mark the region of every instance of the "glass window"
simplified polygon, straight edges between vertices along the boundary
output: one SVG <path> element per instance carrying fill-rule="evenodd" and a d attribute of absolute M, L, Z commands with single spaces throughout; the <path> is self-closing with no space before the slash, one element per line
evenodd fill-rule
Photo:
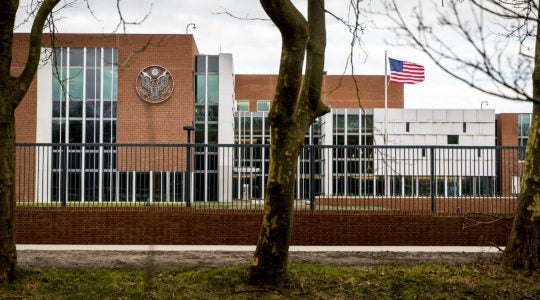
<path fill-rule="evenodd" d="M 117 66 L 117 49 L 111 48 L 105 48 L 107 49 L 103 49 L 103 64 L 105 67 L 109 66 Z"/>
<path fill-rule="evenodd" d="M 96 61 L 100 62 L 98 61 L 100 60 L 96 60 L 96 52 L 101 52 L 99 51 L 95 51 L 99 49 L 93 48 L 87 48 L 86 51 L 86 67 L 88 68 L 92 68 L 96 66 Z"/>
<path fill-rule="evenodd" d="M 345 116 L 343 115 L 335 115 L 334 118 L 334 132 L 337 133 L 344 133 L 345 131 Z"/>
<path fill-rule="evenodd" d="M 82 121 L 80 120 L 73 120 L 69 122 L 69 143 L 81 143 L 82 141 Z"/>
<path fill-rule="evenodd" d="M 69 117 L 72 118 L 80 118 L 82 117 L 83 107 L 83 102 L 81 101 L 70 101 L 69 104 Z"/>
<path fill-rule="evenodd" d="M 217 144 L 218 142 L 218 125 L 216 124 L 208 124 L 208 143 L 211 144 Z"/>
<path fill-rule="evenodd" d="M 208 121 L 218 121 L 218 108 L 220 108 L 216 105 L 211 105 L 209 106 L 208 107 Z"/>
<path fill-rule="evenodd" d="M 204 122 L 205 118 L 205 109 L 203 105 L 196 105 L 195 108 L 195 121 L 202 122 Z"/>
<path fill-rule="evenodd" d="M 65 102 L 61 101 L 53 101 L 53 116 L 54 118 L 58 118 L 65 117 L 66 115 L 66 111 L 65 113 L 66 107 L 66 106 Z"/>
<path fill-rule="evenodd" d="M 407 196 L 415 196 L 416 184 L 415 177 L 411 176 L 404 176 L 404 195 Z"/>
<path fill-rule="evenodd" d="M 204 130 L 203 126 L 196 126 L 195 131 L 195 143 L 204 143 Z"/>
<path fill-rule="evenodd" d="M 195 94 L 196 92 L 196 103 L 201 104 L 205 103 L 205 96 L 206 88 L 205 75 L 196 75 L 195 81 L 196 89 Z"/>
<path fill-rule="evenodd" d="M 237 111 L 249 111 L 249 101 L 247 100 L 238 100 L 237 103 Z"/>
<path fill-rule="evenodd" d="M 103 72 L 103 98 L 106 99 L 117 99 L 117 71 L 116 73 L 114 69 L 104 69 Z"/>
<path fill-rule="evenodd" d="M 208 103 L 218 103 L 219 101 L 219 76 L 217 75 L 207 75 L 208 81 L 207 83 L 208 85 L 207 91 L 208 93 Z"/>
<path fill-rule="evenodd" d="M 104 101 L 102 102 L 103 106 L 103 117 L 106 118 L 110 118 L 114 115 L 112 115 L 113 110 L 112 105 L 113 102 L 109 101 Z"/>
<path fill-rule="evenodd" d="M 253 120 L 253 129 L 252 134 L 257 136 L 262 135 L 262 128 L 263 122 L 262 117 L 254 117 Z"/>
<path fill-rule="evenodd" d="M 83 73 L 83 69 L 81 68 L 70 68 L 69 81 L 69 93 L 70 99 L 79 99 L 79 100 L 83 98 L 83 80 L 84 78 Z"/>
<path fill-rule="evenodd" d="M 197 55 L 195 59 L 195 66 L 196 72 L 206 72 L 206 56 L 204 55 Z"/>
<path fill-rule="evenodd" d="M 455 176 L 451 177 L 447 177 L 447 196 L 451 197 L 458 196 L 459 196 L 459 177 Z"/>
<path fill-rule="evenodd" d="M 270 109 L 270 100 L 258 100 L 257 103 L 257 111 L 260 112 L 268 112 Z"/>
<path fill-rule="evenodd" d="M 348 132 L 353 133 L 358 133 L 359 131 L 359 116 L 357 115 L 348 115 L 347 118 Z"/>
<path fill-rule="evenodd" d="M 69 62 L 70 66 L 74 67 L 75 66 L 79 66 L 79 67 L 83 66 L 84 62 L 84 48 L 70 48 L 69 51 Z"/>
<path fill-rule="evenodd" d="M 53 68 L 53 76 L 52 80 L 53 80 L 52 86 L 53 92 L 52 99 L 55 100 L 64 100 L 65 98 L 65 86 L 67 78 L 67 73 L 66 68 Z"/>
<path fill-rule="evenodd" d="M 208 58 L 208 68 L 207 72 L 219 72 L 219 56 L 217 55 L 209 55 Z"/>
<path fill-rule="evenodd" d="M 65 124 L 65 120 L 53 120 L 52 133 L 52 142 L 55 143 L 60 143 L 64 141 Z"/>
<path fill-rule="evenodd" d="M 431 182 L 429 177 L 419 177 L 418 180 L 418 196 L 429 196 L 431 188 L 430 183 Z"/>
<path fill-rule="evenodd" d="M 373 131 L 373 115 L 364 115 L 363 118 L 363 132 L 366 133 L 372 133 Z"/>
<path fill-rule="evenodd" d="M 437 177 L 436 180 L 436 195 L 444 197 L 445 195 L 445 178 L 443 177 Z"/>
<path fill-rule="evenodd" d="M 530 114 L 518 114 L 518 136 L 527 136 L 529 135 L 530 123 Z"/>
<path fill-rule="evenodd" d="M 462 176 L 461 178 L 461 182 L 462 196 L 473 196 L 474 194 L 473 177 L 467 176 Z"/>
<path fill-rule="evenodd" d="M 86 81 L 86 98 L 91 99 L 100 98 L 101 84 L 100 78 L 100 74 L 97 72 L 100 70 L 92 69 L 87 69 L 86 74 L 85 83 Z"/>
<path fill-rule="evenodd" d="M 458 145 L 459 143 L 459 136 L 457 135 L 448 135 L 447 138 L 447 144 L 450 145 Z"/>

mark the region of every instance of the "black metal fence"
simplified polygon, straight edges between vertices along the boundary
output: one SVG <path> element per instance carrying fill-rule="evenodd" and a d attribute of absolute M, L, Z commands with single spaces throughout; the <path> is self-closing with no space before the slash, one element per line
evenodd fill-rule
<path fill-rule="evenodd" d="M 17 201 L 19 206 L 148 206 L 152 205 L 217 209 L 262 209 L 268 171 L 269 145 L 145 144 L 22 144 L 17 144 Z M 296 175 L 295 198 L 295 209 L 316 210 L 448 212 L 512 213 L 516 209 L 522 169 L 519 147 L 386 146 L 336 146 L 306 145 L 299 156 Z"/>

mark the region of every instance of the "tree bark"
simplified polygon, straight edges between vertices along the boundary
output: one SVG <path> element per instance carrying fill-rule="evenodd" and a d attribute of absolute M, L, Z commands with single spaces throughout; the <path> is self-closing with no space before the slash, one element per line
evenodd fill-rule
<path fill-rule="evenodd" d="M 31 31 L 28 57 L 22 73 L 17 77 L 13 77 L 10 72 L 12 56 L 14 22 L 19 2 L 15 0 L 0 1 L 0 283 L 7 281 L 11 282 L 15 280 L 17 265 L 15 234 L 15 210 L 16 206 L 15 173 L 16 160 L 15 145 L 16 141 L 15 118 L 15 109 L 24 97 L 35 75 L 39 64 L 42 34 L 45 22 L 59 0 L 45 0 L 36 12 Z"/>
<path fill-rule="evenodd" d="M 526 147 L 526 156 L 518 205 L 515 215 L 512 229 L 503 257 L 503 263 L 508 267 L 513 268 L 524 269 L 532 271 L 540 269 L 540 150 L 540 104 L 534 100 L 529 135 Z M 540 29 L 540 22 L 537 22 L 537 32 L 535 46 L 535 65 L 532 77 L 533 87 L 533 99 L 540 99 L 540 38 L 537 36 Z"/>
<path fill-rule="evenodd" d="M 328 112 L 329 108 L 321 102 L 321 90 L 324 65 L 325 29 L 323 0 L 309 0 L 308 5 L 308 23 L 289 0 L 261 0 L 261 4 L 269 16 L 279 29 L 282 36 L 282 48 L 280 68 L 275 95 L 269 115 L 271 130 L 271 146 L 264 214 L 257 246 L 247 278 L 248 282 L 255 285 L 280 285 L 285 281 L 293 221 L 294 197 L 294 186 L 298 155 L 303 145 L 305 134 L 316 118 Z M 302 67 L 306 50 L 307 54 L 306 76 L 302 88 Z"/>
<path fill-rule="evenodd" d="M 15 179 L 15 129 L 14 112 L 10 112 L 11 109 L 5 105 L 0 108 L 0 234 L 2 235 L 0 239 L 0 282 L 13 282 L 15 278 L 17 259 L 15 241 Z M 0 90 L 0 97 L 4 95 Z"/>

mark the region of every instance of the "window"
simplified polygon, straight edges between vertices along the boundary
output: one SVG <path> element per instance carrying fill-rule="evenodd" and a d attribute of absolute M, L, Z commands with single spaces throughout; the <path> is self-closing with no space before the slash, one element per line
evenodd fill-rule
<path fill-rule="evenodd" d="M 527 143 L 528 139 L 529 132 L 530 126 L 530 114 L 518 114 L 518 144 L 519 148 L 518 153 L 518 159 L 522 162 L 525 158 L 525 147 Z"/>
<path fill-rule="evenodd" d="M 457 135 L 448 135 L 447 138 L 447 144 L 450 145 L 458 145 L 459 143 L 459 136 Z"/>
<path fill-rule="evenodd" d="M 257 111 L 260 112 L 268 112 L 270 109 L 270 101 L 268 100 L 258 100 L 257 103 Z"/>
<path fill-rule="evenodd" d="M 410 122 L 406 122 L 406 132 L 409 132 L 410 130 Z"/>
<path fill-rule="evenodd" d="M 116 143 L 116 130 L 118 87 L 118 50 L 113 48 L 56 48 L 54 52 L 52 67 L 52 143 Z M 101 176 L 105 176 L 104 170 L 114 170 L 116 166 L 116 150 L 110 150 L 106 153 L 100 153 L 88 145 L 83 148 L 79 146 L 71 146 L 67 153 L 55 148 L 53 154 L 52 182 L 56 185 L 52 189 L 52 198 L 58 200 L 62 197 L 68 201 L 95 201 L 97 190 L 111 190 L 115 183 L 108 180 L 96 181 Z M 63 175 L 59 162 L 67 159 L 68 176 Z M 82 196 L 75 197 L 69 193 L 76 193 Z M 66 195 L 62 194 L 67 191 Z"/>
<path fill-rule="evenodd" d="M 249 101 L 247 100 L 238 100 L 237 103 L 237 111 L 249 111 Z"/>
<path fill-rule="evenodd" d="M 465 134 L 466 132 L 466 127 L 467 129 L 466 122 L 463 122 L 463 128 L 462 130 Z"/>

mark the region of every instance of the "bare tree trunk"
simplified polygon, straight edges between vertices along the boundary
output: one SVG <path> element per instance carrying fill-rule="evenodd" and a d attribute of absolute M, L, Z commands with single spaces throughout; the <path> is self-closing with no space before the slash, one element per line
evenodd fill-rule
<path fill-rule="evenodd" d="M 252 284 L 265 285 L 263 284 L 279 285 L 285 282 L 289 247 L 293 222 L 294 196 L 294 187 L 298 156 L 303 144 L 305 134 L 315 119 L 330 110 L 321 101 L 321 92 L 324 64 L 325 37 L 324 4 L 322 0 L 309 0 L 308 5 L 308 14 L 309 24 L 289 0 L 260 0 L 263 7 L 282 34 L 282 46 L 281 61 L 275 95 L 269 115 L 271 130 L 271 142 L 270 159 L 267 188 L 265 198 L 265 209 L 259 239 L 248 276 L 248 282 Z M 302 88 L 302 67 L 306 50 L 307 55 L 306 74 Z"/>
<path fill-rule="evenodd" d="M 15 0 L 0 1 L 0 282 L 11 281 L 15 280 L 17 262 L 15 236 L 15 210 L 16 206 L 15 183 L 15 167 L 16 163 L 15 150 L 16 137 L 15 132 L 15 110 L 24 97 L 36 73 L 40 58 L 42 33 L 45 22 L 59 0 L 44 0 L 36 11 L 30 35 L 30 45 L 26 64 L 21 74 L 17 77 L 11 76 L 10 70 L 11 66 L 14 24 L 19 2 Z"/>
<path fill-rule="evenodd" d="M 534 70 L 532 75 L 533 89 L 533 98 L 537 100 L 533 102 L 533 108 L 529 136 L 526 147 L 526 155 L 518 207 L 515 214 L 513 226 L 506 248 L 504 252 L 503 261 L 507 267 L 531 270 L 538 270 L 540 267 L 540 150 L 540 105 L 538 101 L 540 98 L 540 38 L 538 35 L 540 28 L 540 22 L 537 22 L 537 31 L 535 46 L 535 57 Z"/>
<path fill-rule="evenodd" d="M 14 114 L 11 108 L 6 105 L 2 105 L 0 109 L 0 233 L 2 237 L 0 241 L 0 282 L 13 281 L 16 273 L 16 266 L 17 258 L 15 244 L 15 207 L 16 203 L 15 196 L 15 129 Z M 0 97 L 3 95 L 0 90 Z"/>

